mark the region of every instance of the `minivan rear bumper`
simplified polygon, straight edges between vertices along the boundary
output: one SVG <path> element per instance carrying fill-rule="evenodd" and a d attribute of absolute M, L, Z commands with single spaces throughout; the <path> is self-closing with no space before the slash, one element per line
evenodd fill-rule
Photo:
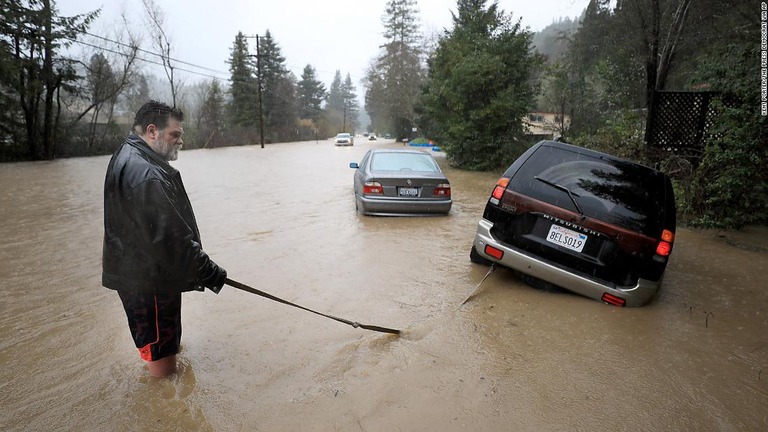
<path fill-rule="evenodd" d="M 492 236 L 491 231 L 494 224 L 486 219 L 481 219 L 478 224 L 474 244 L 476 251 L 488 260 L 548 282 L 593 299 L 602 300 L 603 293 L 608 293 L 614 296 L 624 299 L 626 306 L 642 306 L 649 302 L 657 292 L 661 281 L 654 282 L 649 280 L 639 279 L 637 285 L 624 287 L 615 287 L 571 272 L 563 268 L 551 264 L 535 256 L 501 242 Z M 501 261 L 485 253 L 486 244 L 504 252 Z"/>

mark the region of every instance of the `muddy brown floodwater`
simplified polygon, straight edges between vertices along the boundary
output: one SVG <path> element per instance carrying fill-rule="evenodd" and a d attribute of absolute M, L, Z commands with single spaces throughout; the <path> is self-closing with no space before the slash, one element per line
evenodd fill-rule
<path fill-rule="evenodd" d="M 338 148 L 328 141 L 184 151 L 175 165 L 181 171 L 195 209 L 205 248 L 232 278 L 313 309 L 364 323 L 406 329 L 406 338 L 357 329 L 229 287 L 219 293 L 189 293 L 184 295 L 182 348 L 178 373 L 170 379 L 150 379 L 132 343 L 117 294 L 101 287 L 102 189 L 108 156 L 0 165 L 0 338 L 0 430 L 156 431 L 347 431 L 632 430 L 739 431 L 768 430 L 768 253 L 737 248 L 710 233 L 680 229 L 663 288 L 653 303 L 643 308 L 618 308 L 566 293 L 542 292 L 524 285 L 507 270 L 494 271 L 468 303 L 458 307 L 488 271 L 467 258 L 477 222 L 497 175 L 445 169 L 453 187 L 454 207 L 447 218 L 385 218 L 357 216 L 353 202 L 351 161 L 359 161 L 367 148 L 397 143 L 359 141 L 353 148 Z"/>

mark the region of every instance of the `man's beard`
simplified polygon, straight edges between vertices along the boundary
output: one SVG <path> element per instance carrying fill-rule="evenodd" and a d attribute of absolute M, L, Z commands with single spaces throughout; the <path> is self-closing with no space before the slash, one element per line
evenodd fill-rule
<path fill-rule="evenodd" d="M 179 147 L 169 143 L 162 140 L 158 140 L 158 144 L 159 149 L 158 154 L 166 161 L 172 161 L 177 160 L 178 156 Z"/>

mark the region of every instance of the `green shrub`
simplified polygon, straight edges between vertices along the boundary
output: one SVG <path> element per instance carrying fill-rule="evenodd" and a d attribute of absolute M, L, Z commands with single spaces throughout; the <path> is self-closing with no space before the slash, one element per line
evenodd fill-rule
<path fill-rule="evenodd" d="M 576 145 L 595 150 L 644 164 L 650 164 L 647 149 L 644 140 L 645 110 L 619 110 L 592 134 L 585 134 L 574 138 L 572 142 Z"/>
<path fill-rule="evenodd" d="M 746 225 L 768 223 L 768 117 L 760 115 L 760 78 L 759 63 L 760 53 L 757 46 L 743 45 L 730 45 L 701 65 L 696 78 L 701 82 L 707 82 L 722 95 L 713 104 L 718 114 L 715 118 L 713 127 L 708 132 L 701 162 L 693 173 L 692 180 L 683 190 L 681 208 L 690 215 L 690 223 L 695 226 L 710 228 L 740 228 Z"/>

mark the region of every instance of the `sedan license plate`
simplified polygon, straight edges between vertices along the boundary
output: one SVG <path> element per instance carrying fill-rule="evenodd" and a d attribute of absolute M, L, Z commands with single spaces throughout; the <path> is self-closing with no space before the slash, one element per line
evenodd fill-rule
<path fill-rule="evenodd" d="M 411 197 L 417 197 L 419 194 L 419 188 L 413 187 L 400 187 L 399 190 L 399 194 L 400 196 Z"/>
<path fill-rule="evenodd" d="M 550 229 L 548 234 L 546 240 L 550 242 L 581 253 L 588 238 L 588 236 L 566 228 L 553 224 Z"/>

